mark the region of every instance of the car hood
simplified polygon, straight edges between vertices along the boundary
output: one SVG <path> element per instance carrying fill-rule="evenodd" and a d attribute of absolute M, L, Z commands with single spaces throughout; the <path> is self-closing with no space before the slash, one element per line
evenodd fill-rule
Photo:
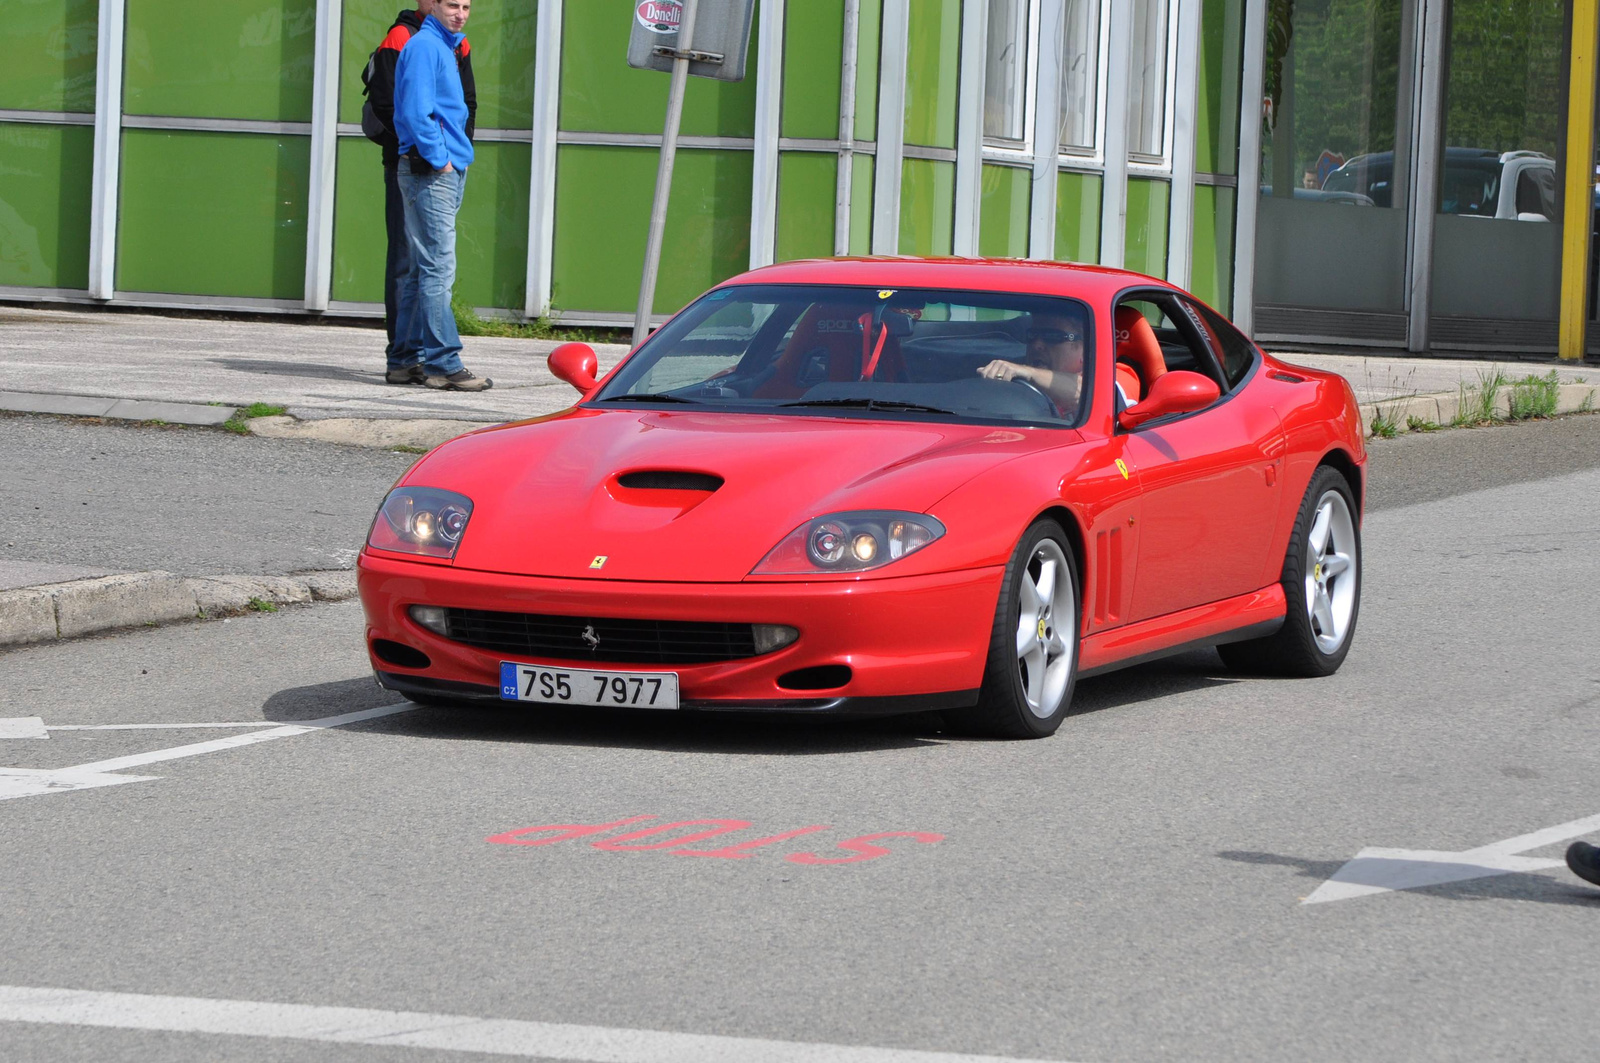
<path fill-rule="evenodd" d="M 473 433 L 436 450 L 409 473 L 404 482 L 462 492 L 475 504 L 454 564 L 459 568 L 537 576 L 655 581 L 740 581 L 788 534 L 815 516 L 849 510 L 886 508 L 923 513 L 960 484 L 1021 453 L 1070 442 L 1078 434 L 1060 429 L 1008 429 L 985 425 L 700 412 L 579 409 L 550 418 Z M 677 489 L 638 485 L 635 473 L 695 474 L 714 489 Z"/>

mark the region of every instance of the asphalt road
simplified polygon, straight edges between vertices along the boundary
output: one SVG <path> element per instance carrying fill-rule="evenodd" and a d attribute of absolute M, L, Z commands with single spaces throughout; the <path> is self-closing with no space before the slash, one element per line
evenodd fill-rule
<path fill-rule="evenodd" d="M 234 436 L 218 430 L 93 423 L 47 417 L 0 415 L 0 495 L 8 504 L 8 519 L 0 530 L 0 562 L 75 565 L 115 571 L 168 570 L 182 575 L 267 574 L 350 567 L 384 493 L 415 459 L 414 455 L 357 447 Z M 1372 441 L 1369 471 L 1369 511 L 1600 466 L 1600 415 Z"/>
<path fill-rule="evenodd" d="M 118 571 L 168 570 L 182 575 L 273 574 L 351 567 L 384 493 L 417 456 L 384 450 L 238 436 L 214 429 L 152 427 L 32 416 L 0 416 L 0 497 L 6 500 L 7 519 L 0 533 L 0 561 L 76 565 Z"/>
<path fill-rule="evenodd" d="M 0 1018 L 27 986 L 90 991 L 60 1023 L 0 1021 L 0 1059 L 490 1060 L 489 1054 L 394 1046 L 429 1022 L 459 1031 L 478 1027 L 398 1011 L 626 1031 L 640 1059 L 713 1059 L 705 1046 L 674 1056 L 661 1032 L 818 1044 L 818 1061 L 860 1046 L 1052 1060 L 1593 1059 L 1600 896 L 1557 867 L 1303 905 L 1365 847 L 1459 852 L 1600 814 L 1600 680 L 1592 589 L 1600 578 L 1600 446 L 1593 419 L 1497 430 L 1519 453 L 1505 461 L 1482 432 L 1376 443 L 1373 495 L 1357 645 L 1340 674 L 1321 681 L 1240 680 L 1206 652 L 1080 683 L 1076 713 L 1053 739 L 1029 744 L 949 740 L 928 717 L 880 722 L 422 709 L 158 761 L 149 755 L 253 729 L 51 730 L 48 737 L 0 741 L 0 766 L 57 770 L 78 765 L 154 779 L 0 801 Z M 309 721 L 399 704 L 372 685 L 360 647 L 358 607 L 349 602 L 0 653 L 0 718 L 39 716 L 47 727 Z M 750 824 L 687 847 L 703 851 L 825 826 L 721 858 L 614 847 Z M 192 997 L 300 1005 L 206 1026 Z M 331 1044 L 325 1006 L 371 1009 L 338 1028 L 378 1030 L 366 1047 Z M 128 1030 L 127 993 L 161 995 L 159 1030 Z M 540 846 L 560 831 L 504 836 L 525 827 L 616 824 L 655 817 Z M 499 1026 L 505 1044 L 555 1046 L 547 1026 Z M 794 862 L 867 855 L 838 843 L 882 833 L 880 857 L 848 863 Z M 607 843 L 627 831 L 705 819 L 725 822 Z M 777 1049 L 735 1045 L 723 1059 L 786 1058 Z M 1559 858 L 1564 840 L 1519 848 L 1525 859 Z"/>

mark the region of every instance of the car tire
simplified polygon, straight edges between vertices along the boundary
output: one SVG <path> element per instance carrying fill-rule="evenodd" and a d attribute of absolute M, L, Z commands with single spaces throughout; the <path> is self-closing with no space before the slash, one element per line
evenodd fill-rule
<path fill-rule="evenodd" d="M 1286 600 L 1286 617 L 1280 629 L 1269 637 L 1220 645 L 1218 650 L 1228 668 L 1241 672 L 1311 678 L 1333 675 L 1343 663 L 1352 643 L 1359 612 L 1362 569 L 1360 528 L 1353 493 L 1343 474 L 1324 465 L 1314 474 L 1302 501 L 1288 545 L 1280 580 Z"/>
<path fill-rule="evenodd" d="M 1071 703 L 1077 672 L 1079 641 L 1079 585 L 1076 560 L 1061 526 L 1052 520 L 1040 520 L 1028 528 L 1005 568 L 978 705 L 946 715 L 960 732 L 988 737 L 1022 739 L 1047 737 L 1057 730 Z"/>

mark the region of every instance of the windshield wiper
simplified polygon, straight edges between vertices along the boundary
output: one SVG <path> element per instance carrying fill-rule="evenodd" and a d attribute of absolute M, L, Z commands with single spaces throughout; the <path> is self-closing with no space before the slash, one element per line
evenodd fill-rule
<path fill-rule="evenodd" d="M 865 409 L 871 411 L 915 412 L 949 415 L 955 415 L 955 411 L 922 404 L 898 400 L 860 397 L 802 400 L 778 404 L 783 407 L 841 407 Z"/>
<path fill-rule="evenodd" d="M 702 401 L 668 393 L 644 393 L 642 394 L 630 394 L 611 396 L 598 400 L 602 402 L 622 402 L 626 401 L 639 402 L 678 403 L 698 404 Z"/>

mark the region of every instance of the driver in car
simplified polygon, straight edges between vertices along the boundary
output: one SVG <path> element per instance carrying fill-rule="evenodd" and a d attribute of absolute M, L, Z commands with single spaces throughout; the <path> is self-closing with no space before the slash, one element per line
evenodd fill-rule
<path fill-rule="evenodd" d="M 1085 325 L 1076 315 L 1044 312 L 1031 315 L 1030 325 L 1025 334 L 1026 346 L 1025 362 L 1021 364 L 1002 359 L 993 360 L 976 371 L 982 378 L 1005 381 L 1022 379 L 1033 384 L 1046 394 L 1062 412 L 1075 410 L 1078 404 L 1085 353 Z"/>

